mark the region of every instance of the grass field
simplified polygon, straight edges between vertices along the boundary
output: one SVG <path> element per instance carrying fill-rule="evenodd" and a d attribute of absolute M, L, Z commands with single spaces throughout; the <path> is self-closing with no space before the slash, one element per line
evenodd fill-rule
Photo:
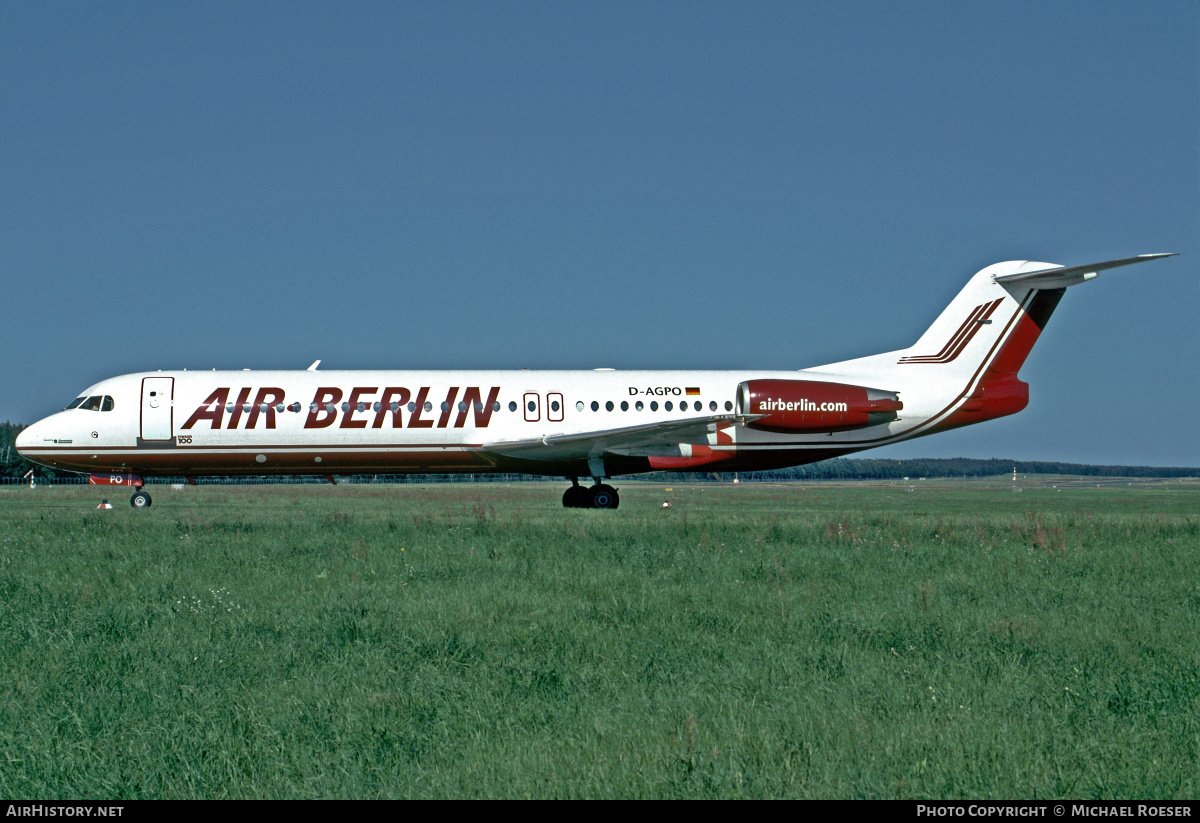
<path fill-rule="evenodd" d="M 643 485 L 624 483 L 618 512 L 562 509 L 562 484 L 394 486 L 153 487 L 154 507 L 138 512 L 118 493 L 112 511 L 95 511 L 100 489 L 0 489 L 0 796 L 7 798 L 574 797 L 1194 798 L 1200 795 L 1200 483 L 1123 484 L 1050 479 L 1015 492 L 1010 481 L 884 485 Z"/>

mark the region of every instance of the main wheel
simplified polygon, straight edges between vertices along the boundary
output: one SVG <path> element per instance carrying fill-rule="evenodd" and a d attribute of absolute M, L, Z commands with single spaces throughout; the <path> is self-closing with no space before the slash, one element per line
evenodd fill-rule
<path fill-rule="evenodd" d="M 573 485 L 564 492 L 562 502 L 564 507 L 573 508 L 583 508 L 591 506 L 589 489 L 582 486 L 577 485 Z"/>
<path fill-rule="evenodd" d="M 590 489 L 591 504 L 593 508 L 602 509 L 616 509 L 619 505 L 619 496 L 616 489 L 605 484 L 599 484 Z"/>
<path fill-rule="evenodd" d="M 131 496 L 131 505 L 136 509 L 147 508 L 151 506 L 152 502 L 150 495 L 146 492 L 142 490 L 138 490 Z"/>

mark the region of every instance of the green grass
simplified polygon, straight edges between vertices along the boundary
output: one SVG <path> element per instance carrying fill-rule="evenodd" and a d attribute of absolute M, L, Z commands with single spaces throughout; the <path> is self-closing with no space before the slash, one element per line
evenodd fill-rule
<path fill-rule="evenodd" d="M 1200 484 L 1070 485 L 1052 479 L 1015 493 L 1011 482 L 878 485 L 641 485 L 623 482 L 619 512 L 561 509 L 562 484 L 403 486 L 152 488 L 154 507 L 137 513 L 120 494 L 113 511 L 95 511 L 99 489 L 0 489 L 0 796 L 45 798 L 236 797 L 651 797 L 1186 798 L 1200 794 Z"/>

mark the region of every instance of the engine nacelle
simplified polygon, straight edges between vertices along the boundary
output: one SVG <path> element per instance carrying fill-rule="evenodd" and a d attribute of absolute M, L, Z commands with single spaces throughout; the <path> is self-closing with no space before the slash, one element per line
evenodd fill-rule
<path fill-rule="evenodd" d="M 896 420 L 903 405 L 896 393 L 870 388 L 839 383 L 799 380 L 762 379 L 743 382 L 738 386 L 737 409 L 740 414 L 764 416 L 746 423 L 751 428 L 780 433 L 845 431 L 883 424 Z"/>

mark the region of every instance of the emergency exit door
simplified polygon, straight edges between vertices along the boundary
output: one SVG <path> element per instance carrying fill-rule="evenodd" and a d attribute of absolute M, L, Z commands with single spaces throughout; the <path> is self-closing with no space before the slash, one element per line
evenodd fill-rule
<path fill-rule="evenodd" d="M 524 419 L 528 422 L 537 422 L 540 418 L 540 396 L 535 392 L 526 392 L 524 395 Z"/>

